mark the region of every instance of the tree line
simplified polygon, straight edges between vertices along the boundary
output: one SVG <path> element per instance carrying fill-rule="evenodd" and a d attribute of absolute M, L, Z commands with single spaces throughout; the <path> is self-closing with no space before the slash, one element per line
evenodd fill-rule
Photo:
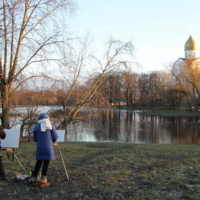
<path fill-rule="evenodd" d="M 162 108 L 169 109 L 179 109 L 181 105 L 182 105 L 188 108 L 194 107 L 196 102 L 191 103 L 191 96 L 186 92 L 193 89 L 188 86 L 174 84 L 172 80 L 173 76 L 171 72 L 155 71 L 154 72 L 142 73 L 133 72 L 129 69 L 127 70 L 111 72 L 105 78 L 88 103 L 87 101 L 87 106 L 103 108 L 117 107 L 121 107 L 129 109 L 136 109 L 140 108 L 145 109 L 149 108 L 154 109 Z M 99 74 L 97 75 L 94 74 L 84 80 L 78 81 L 73 86 L 73 88 L 69 87 L 72 85 L 55 84 L 49 89 L 44 89 L 40 86 L 40 90 L 31 90 L 22 88 L 15 91 L 13 95 L 13 106 L 31 106 L 33 105 L 38 106 L 45 105 L 54 106 L 58 105 L 63 107 L 65 109 L 76 104 L 77 100 L 82 99 L 87 91 L 93 86 L 95 81 L 99 78 Z"/>

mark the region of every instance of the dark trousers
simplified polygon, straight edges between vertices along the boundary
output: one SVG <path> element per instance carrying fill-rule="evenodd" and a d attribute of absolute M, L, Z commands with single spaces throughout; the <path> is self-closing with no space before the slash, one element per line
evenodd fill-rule
<path fill-rule="evenodd" d="M 5 173 L 2 161 L 2 158 L 0 156 L 0 177 L 5 177 Z"/>
<path fill-rule="evenodd" d="M 49 163 L 51 161 L 47 160 L 37 160 L 34 170 L 33 175 L 35 177 L 37 177 L 38 174 L 41 166 L 43 162 L 42 172 L 42 175 L 45 176 L 47 176 L 48 169 Z"/>

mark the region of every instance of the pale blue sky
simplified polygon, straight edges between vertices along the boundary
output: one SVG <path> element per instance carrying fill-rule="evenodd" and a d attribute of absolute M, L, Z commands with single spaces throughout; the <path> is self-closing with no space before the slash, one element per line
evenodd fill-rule
<path fill-rule="evenodd" d="M 184 0 L 126 0 L 122 1 L 106 0 L 97 1 L 91 0 L 76 0 L 79 7 L 77 14 L 70 22 L 70 28 L 80 34 L 90 30 L 95 38 L 97 47 L 96 48 L 97 50 L 100 43 L 104 44 L 107 35 L 112 36 L 116 39 L 120 39 L 124 41 L 128 41 L 132 40 L 135 47 L 135 60 L 139 62 L 142 66 L 144 71 L 161 70 L 165 69 L 164 64 L 184 56 L 184 44 L 191 34 L 200 47 L 200 0 L 192 0 L 188 1 Z"/>

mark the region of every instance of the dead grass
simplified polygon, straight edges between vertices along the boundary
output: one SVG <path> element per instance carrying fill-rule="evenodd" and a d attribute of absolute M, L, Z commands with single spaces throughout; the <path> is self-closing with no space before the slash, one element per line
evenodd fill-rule
<path fill-rule="evenodd" d="M 188 199 L 200 199 L 200 150 L 199 145 L 195 144 L 191 145 L 170 145 L 148 144 L 98 143 L 65 142 L 60 144 L 60 148 L 62 152 L 70 179 L 70 181 L 66 181 L 66 176 L 59 153 L 58 149 L 55 145 L 56 160 L 50 163 L 49 173 L 48 176 L 51 186 L 43 188 L 37 186 L 33 187 L 29 182 L 18 182 L 14 181 L 14 177 L 20 174 L 26 174 L 15 159 L 13 163 L 10 163 L 5 153 L 3 160 L 6 172 L 10 181 L 0 181 L 0 199 L 64 199 L 91 200 L 95 199 L 116 200 L 126 199 L 135 200 L 157 200 Z M 31 170 L 35 164 L 35 143 L 21 143 L 19 148 L 15 153 L 27 171 Z"/>

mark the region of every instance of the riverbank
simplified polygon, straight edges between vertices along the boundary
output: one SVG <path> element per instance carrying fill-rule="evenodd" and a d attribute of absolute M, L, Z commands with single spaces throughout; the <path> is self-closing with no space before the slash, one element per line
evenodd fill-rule
<path fill-rule="evenodd" d="M 4 166 L 9 179 L 8 181 L 0 181 L 0 199 L 20 199 L 25 200 L 44 199 L 95 200 L 99 199 L 110 200 L 148 200 L 187 199 L 200 199 L 200 148 L 199 144 L 191 145 L 184 144 L 174 145 L 142 144 L 118 143 L 103 143 L 81 142 L 67 142 L 59 144 L 66 166 L 70 179 L 68 182 L 62 163 L 57 146 L 55 146 L 56 160 L 50 163 L 49 175 L 48 176 L 51 186 L 42 188 L 38 186 L 33 186 L 27 182 L 18 182 L 14 180 L 14 177 L 21 174 L 26 174 L 15 159 L 11 164 L 5 153 L 3 159 Z M 18 158 L 28 172 L 35 164 L 35 143 L 30 143 L 21 143 L 19 149 L 15 152 Z"/>

